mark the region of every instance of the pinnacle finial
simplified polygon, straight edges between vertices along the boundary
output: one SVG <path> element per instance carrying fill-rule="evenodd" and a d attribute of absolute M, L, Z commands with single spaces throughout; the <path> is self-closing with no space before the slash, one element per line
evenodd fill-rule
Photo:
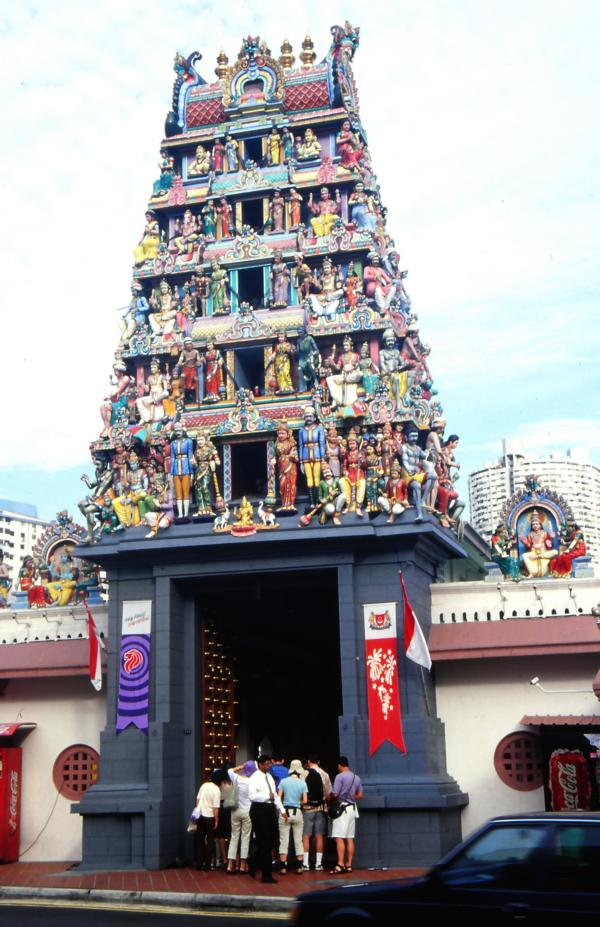
<path fill-rule="evenodd" d="M 310 67 L 316 59 L 316 54 L 314 51 L 314 44 L 310 36 L 307 34 L 304 39 L 302 45 L 302 51 L 299 57 L 302 62 L 304 67 Z"/>
<path fill-rule="evenodd" d="M 295 57 L 292 53 L 293 49 L 291 44 L 287 38 L 285 38 L 280 49 L 282 53 L 278 60 L 282 68 L 289 69 L 293 67 L 295 61 Z"/>
<path fill-rule="evenodd" d="M 218 78 L 221 79 L 225 76 L 229 60 L 223 48 L 219 53 L 217 60 L 217 66 L 215 69 L 215 73 Z"/>

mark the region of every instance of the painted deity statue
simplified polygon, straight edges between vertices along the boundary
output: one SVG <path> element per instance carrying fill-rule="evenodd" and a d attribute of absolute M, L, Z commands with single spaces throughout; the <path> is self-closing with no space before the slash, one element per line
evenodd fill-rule
<path fill-rule="evenodd" d="M 282 258 L 282 252 L 279 250 L 275 252 L 273 264 L 270 271 L 270 287 L 272 304 L 273 308 L 287 307 L 290 300 L 290 291 L 291 275 L 289 267 L 284 262 Z"/>
<path fill-rule="evenodd" d="M 380 259 L 378 253 L 372 252 L 368 255 L 368 263 L 363 272 L 363 286 L 365 294 L 367 298 L 373 300 L 379 312 L 383 314 L 388 305 L 388 298 L 392 292 L 392 279 L 380 265 Z"/>
<path fill-rule="evenodd" d="M 358 230 L 366 230 L 374 233 L 376 228 L 376 218 L 373 199 L 372 195 L 367 192 L 363 183 L 360 181 L 355 184 L 354 190 L 348 200 L 348 205 L 350 209 L 351 220 Z"/>
<path fill-rule="evenodd" d="M 176 502 L 178 517 L 187 517 L 189 513 L 192 474 L 195 463 L 192 440 L 188 437 L 181 423 L 177 423 L 174 428 L 173 439 L 170 444 L 170 475 Z"/>
<path fill-rule="evenodd" d="M 380 495 L 385 485 L 384 473 L 381 461 L 374 446 L 369 443 L 366 448 L 365 465 L 365 510 L 369 513 L 376 513 L 380 511 L 379 500 Z"/>
<path fill-rule="evenodd" d="M 160 197 L 166 195 L 173 185 L 174 173 L 174 158 L 168 154 L 166 150 L 161 150 L 160 154 L 161 158 L 159 165 L 160 175 L 158 180 L 153 183 L 153 196 Z"/>
<path fill-rule="evenodd" d="M 298 139 L 296 144 L 297 160 L 312 160 L 320 158 L 321 146 L 313 129 L 309 127 L 304 130 L 304 135 L 302 140 Z"/>
<path fill-rule="evenodd" d="M 151 312 L 148 317 L 149 323 L 154 336 L 171 337 L 175 326 L 177 314 L 179 307 L 179 298 L 176 289 L 172 290 L 166 279 L 161 279 L 159 286 L 159 290 L 154 292 L 150 299 Z"/>
<path fill-rule="evenodd" d="M 4 553 L 0 548 L 0 608 L 6 608 L 8 604 L 8 597 L 12 583 L 10 577 L 10 573 L 8 567 L 4 562 Z"/>
<path fill-rule="evenodd" d="M 210 290 L 212 301 L 213 314 L 218 315 L 228 313 L 230 308 L 229 289 L 229 281 L 228 272 L 219 266 L 218 259 L 214 258 L 211 261 L 211 269 Z"/>
<path fill-rule="evenodd" d="M 274 125 L 268 139 L 268 147 L 269 163 L 272 165 L 279 165 L 282 161 L 283 148 L 281 136 Z"/>
<path fill-rule="evenodd" d="M 226 151 L 221 138 L 216 138 L 213 147 L 211 155 L 211 170 L 215 173 L 223 173 L 224 167 L 224 163 Z"/>
<path fill-rule="evenodd" d="M 196 148 L 194 160 L 188 165 L 187 172 L 187 176 L 196 176 L 209 174 L 210 169 L 211 159 L 210 152 L 200 143 Z"/>
<path fill-rule="evenodd" d="M 357 307 L 359 298 L 362 292 L 362 283 L 361 279 L 357 274 L 353 265 L 351 265 L 348 270 L 346 278 L 344 282 L 343 291 L 346 304 L 346 309 L 349 313 Z"/>
<path fill-rule="evenodd" d="M 319 370 L 321 363 L 321 355 L 317 343 L 304 327 L 297 345 L 300 371 L 307 387 L 310 389 L 318 382 Z"/>
<path fill-rule="evenodd" d="M 338 433 L 335 425 L 330 425 L 327 430 L 325 445 L 327 463 L 334 477 L 339 478 L 342 473 L 342 466 L 344 458 L 346 454 L 346 446 L 344 440 Z"/>
<path fill-rule="evenodd" d="M 362 507 L 365 497 L 366 485 L 366 476 L 365 472 L 366 462 L 366 455 L 360 444 L 356 431 L 350 430 L 347 441 L 347 450 L 343 460 L 343 474 L 340 482 L 346 499 L 344 513 L 354 512 L 361 518 L 363 514 Z"/>
<path fill-rule="evenodd" d="M 275 188 L 271 201 L 270 210 L 273 232 L 281 232 L 285 230 L 285 200 L 280 190 Z"/>
<path fill-rule="evenodd" d="M 341 525 L 340 514 L 344 509 L 346 505 L 346 496 L 344 492 L 340 478 L 334 476 L 331 470 L 328 466 L 323 466 L 322 478 L 319 483 L 318 490 L 317 504 L 319 512 L 319 521 L 321 525 L 326 524 L 327 520 L 331 519 L 334 525 Z"/>
<path fill-rule="evenodd" d="M 440 452 L 437 457 L 435 466 L 437 478 L 437 493 L 434 504 L 440 515 L 440 522 L 443 526 L 448 527 L 457 522 L 465 508 L 465 504 L 460 498 L 455 486 L 455 481 L 459 476 L 453 474 L 453 470 L 458 471 L 460 464 L 454 459 L 454 453 L 458 445 L 459 435 L 452 434 L 444 441 Z"/>
<path fill-rule="evenodd" d="M 427 498 L 435 481 L 435 474 L 428 472 L 424 465 L 428 456 L 418 443 L 418 429 L 412 423 L 408 423 L 405 429 L 405 442 L 402 446 L 401 456 L 402 470 L 402 476 L 408 488 L 409 499 L 416 509 L 417 513 L 415 521 L 420 523 L 423 519 L 422 500 Z"/>
<path fill-rule="evenodd" d="M 273 369 L 276 385 L 276 393 L 280 395 L 294 392 L 294 387 L 291 374 L 292 370 L 292 359 L 296 351 L 295 347 L 289 342 L 284 331 L 278 333 L 278 339 L 276 343 L 270 360 L 268 366 L 273 365 Z"/>
<path fill-rule="evenodd" d="M 137 454 L 133 451 L 127 456 L 125 477 L 120 487 L 120 494 L 112 500 L 112 506 L 120 525 L 124 528 L 135 526 L 142 520 L 146 510 L 146 500 L 148 496 L 149 481 L 147 473 L 141 464 Z"/>
<path fill-rule="evenodd" d="M 184 385 L 184 398 L 188 401 L 193 402 L 197 402 L 198 372 L 198 368 L 201 363 L 201 357 L 199 351 L 193 347 L 193 342 L 190 337 L 186 337 L 183 343 L 183 347 L 176 365 L 181 369 Z"/>
<path fill-rule="evenodd" d="M 225 394 L 225 388 L 223 371 L 224 369 L 224 360 L 220 351 L 216 348 L 213 340 L 208 340 L 206 351 L 200 359 L 205 368 L 204 397 L 204 402 L 216 402 L 224 398 Z"/>
<path fill-rule="evenodd" d="M 145 516 L 145 520 L 150 530 L 145 536 L 147 538 L 152 538 L 156 537 L 159 531 L 167 528 L 174 522 L 174 503 L 173 494 L 168 483 L 162 477 L 157 482 L 155 487 L 154 504 L 153 509 L 146 512 Z"/>
<path fill-rule="evenodd" d="M 153 359 L 150 366 L 150 371 L 144 387 L 145 393 L 136 400 L 136 405 L 141 422 L 148 423 L 160 422 L 164 415 L 163 400 L 169 396 L 169 390 L 167 380 L 161 373 L 158 361 Z"/>
<path fill-rule="evenodd" d="M 500 523 L 491 537 L 492 561 L 498 565 L 503 575 L 509 578 L 515 582 L 519 582 L 521 577 L 520 563 L 517 554 L 517 543 L 516 536 L 509 534 L 506 525 Z"/>
<path fill-rule="evenodd" d="M 338 372 L 327 376 L 327 384 L 332 400 L 332 408 L 351 406 L 357 401 L 359 386 L 362 380 L 362 373 L 360 367 L 360 356 L 354 351 L 351 338 L 347 335 L 343 340 L 343 349 L 340 355 L 336 357 L 336 346 L 332 345 L 332 351 L 327 363 L 329 368 Z"/>
<path fill-rule="evenodd" d="M 283 422 L 278 428 L 275 449 L 279 478 L 279 492 L 281 503 L 279 511 L 296 511 L 295 503 L 297 490 L 298 462 L 298 450 L 291 429 Z"/>
<path fill-rule="evenodd" d="M 571 524 L 565 529 L 563 538 L 561 536 L 560 549 L 558 554 L 550 563 L 550 573 L 556 577 L 568 577 L 572 575 L 574 560 L 580 557 L 586 557 L 587 551 L 583 533 L 577 524 Z"/>
<path fill-rule="evenodd" d="M 301 210 L 303 198 L 298 192 L 296 188 L 292 187 L 289 191 L 288 198 L 290 221 L 290 228 L 295 229 L 301 224 Z"/>
<path fill-rule="evenodd" d="M 218 485 L 216 481 L 216 469 L 220 464 L 220 459 L 217 450 L 206 434 L 200 432 L 197 437 L 197 444 L 195 456 L 197 465 L 194 481 L 194 489 L 198 516 L 214 516 L 213 505 L 213 499 L 216 487 L 218 491 Z"/>
<path fill-rule="evenodd" d="M 321 467 L 325 457 L 325 433 L 323 427 L 317 423 L 314 407 L 308 406 L 304 409 L 304 425 L 298 432 L 300 467 L 306 480 L 310 504 L 314 507 L 317 503 L 317 496 L 321 475 Z"/>
<path fill-rule="evenodd" d="M 379 364 L 381 377 L 388 390 L 390 397 L 398 406 L 407 390 L 407 373 L 404 369 L 402 354 L 396 344 L 396 338 L 392 329 L 386 329 L 383 334 L 383 346 L 379 353 Z"/>
<path fill-rule="evenodd" d="M 357 133 L 353 132 L 349 120 L 344 120 L 341 128 L 336 137 L 337 150 L 341 158 L 341 163 L 344 168 L 352 171 L 357 170 L 363 156 L 363 145 Z"/>
<path fill-rule="evenodd" d="M 234 235 L 233 210 L 226 198 L 221 198 L 216 209 L 217 217 L 217 238 L 220 239 L 232 237 Z"/>
<path fill-rule="evenodd" d="M 140 266 L 148 260 L 153 260 L 157 256 L 160 244 L 160 232 L 158 219 L 155 212 L 148 210 L 145 215 L 145 224 L 144 231 L 139 243 L 134 250 L 134 260 L 136 265 Z"/>
<path fill-rule="evenodd" d="M 216 209 L 213 200 L 207 200 L 202 208 L 201 212 L 202 234 L 208 239 L 215 239 L 216 235 L 217 219 Z"/>
<path fill-rule="evenodd" d="M 312 269 L 306 264 L 302 253 L 296 253 L 294 260 L 294 278 L 295 284 L 298 294 L 298 299 L 300 303 L 309 298 L 311 287 L 314 281 Z"/>
<path fill-rule="evenodd" d="M 293 133 L 289 127 L 285 127 L 282 131 L 282 140 L 283 162 L 287 163 L 294 158 L 294 153 L 295 141 Z"/>
<path fill-rule="evenodd" d="M 322 187 L 320 193 L 320 201 L 315 204 L 312 192 L 309 194 L 308 207 L 313 216 L 311 220 L 311 224 L 314 234 L 318 237 L 326 237 L 330 232 L 340 211 L 340 207 L 341 199 L 339 189 L 335 190 L 335 199 L 332 199 L 328 187 Z"/>
<path fill-rule="evenodd" d="M 178 256 L 185 255 L 188 259 L 192 256 L 194 245 L 197 241 L 200 234 L 197 219 L 190 209 L 185 209 L 182 221 L 177 220 L 175 227 L 175 235 L 173 239 L 173 249 Z"/>
<path fill-rule="evenodd" d="M 395 458 L 391 464 L 389 475 L 385 478 L 384 492 L 378 496 L 378 502 L 380 509 L 388 515 L 387 522 L 393 524 L 395 520 L 405 509 L 408 505 L 407 490 L 407 486 L 402 476 L 400 464 Z"/>
<path fill-rule="evenodd" d="M 333 321 L 336 317 L 343 294 L 342 281 L 339 271 L 329 257 L 324 257 L 320 274 L 310 276 L 309 286 L 317 290 L 317 294 L 309 293 L 307 297 L 310 307 L 311 313 L 315 318 Z"/>
<path fill-rule="evenodd" d="M 535 508 L 529 517 L 530 525 L 529 533 L 521 532 L 518 539 L 528 549 L 522 556 L 523 563 L 530 577 L 541 577 L 547 575 L 551 560 L 557 556 L 554 544 L 555 533 L 549 524 L 547 531 L 544 525 L 545 520 Z"/>
<path fill-rule="evenodd" d="M 133 380 L 127 373 L 126 365 L 116 362 L 113 366 L 113 375 L 111 379 L 111 391 L 100 407 L 101 416 L 104 426 L 99 437 L 105 437 L 109 436 L 111 428 L 117 421 L 120 415 L 127 416 L 129 393 Z"/>
<path fill-rule="evenodd" d="M 378 379 L 379 369 L 373 360 L 370 353 L 370 347 L 368 342 L 363 342 L 360 348 L 359 368 L 361 372 L 362 384 L 367 396 L 373 396 L 375 385 Z"/>
<path fill-rule="evenodd" d="M 226 136 L 225 146 L 226 164 L 229 173 L 236 172 L 240 168 L 239 145 L 236 139 L 235 139 L 230 135 Z"/>
<path fill-rule="evenodd" d="M 142 285 L 134 282 L 131 287 L 132 298 L 123 318 L 120 323 L 121 335 L 121 344 L 127 344 L 138 329 L 145 329 L 147 321 L 147 315 L 150 309 L 148 301 L 145 296 Z"/>

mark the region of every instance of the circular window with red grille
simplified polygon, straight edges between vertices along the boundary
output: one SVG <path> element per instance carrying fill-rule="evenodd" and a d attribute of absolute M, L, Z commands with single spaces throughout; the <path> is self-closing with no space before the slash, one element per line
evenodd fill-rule
<path fill-rule="evenodd" d="M 54 784 L 64 797 L 74 800 L 81 798 L 89 787 L 97 781 L 99 776 L 100 755 L 93 748 L 82 744 L 75 744 L 62 751 L 54 762 L 53 771 L 53 778 Z"/>
<path fill-rule="evenodd" d="M 498 743 L 494 755 L 494 766 L 499 777 L 506 785 L 516 790 L 523 791 L 533 790 L 541 786 L 543 782 L 541 745 L 539 735 L 527 731 L 518 731 L 507 735 Z"/>

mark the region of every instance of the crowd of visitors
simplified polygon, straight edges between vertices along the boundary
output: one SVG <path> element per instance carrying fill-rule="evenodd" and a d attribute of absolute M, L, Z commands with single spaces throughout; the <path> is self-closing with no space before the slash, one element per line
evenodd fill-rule
<path fill-rule="evenodd" d="M 288 858 L 291 842 L 296 874 L 309 870 L 312 851 L 315 871 L 322 871 L 327 833 L 336 841 L 337 862 L 329 872 L 336 874 L 352 871 L 355 843 L 355 822 L 358 817 L 357 802 L 362 796 L 361 779 L 350 769 L 347 757 L 341 755 L 337 762 L 337 774 L 332 784 L 317 755 L 309 755 L 305 764 L 295 758 L 287 768 L 284 758 L 262 754 L 256 761 L 252 760 L 226 770 L 214 770 L 199 789 L 190 827 L 196 828 L 196 864 L 198 869 L 208 870 L 221 866 L 228 874 L 260 872 L 263 883 L 275 883 L 274 868 L 283 876 L 288 872 Z"/>

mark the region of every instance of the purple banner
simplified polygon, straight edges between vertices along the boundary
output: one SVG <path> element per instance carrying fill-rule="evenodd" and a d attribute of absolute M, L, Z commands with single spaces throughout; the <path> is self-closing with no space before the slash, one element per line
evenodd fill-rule
<path fill-rule="evenodd" d="M 140 634 L 138 635 L 123 635 L 121 644 L 119 690 L 118 694 L 116 730 L 118 734 L 131 723 L 144 732 L 148 733 L 149 685 L 150 655 L 150 634 Z"/>

